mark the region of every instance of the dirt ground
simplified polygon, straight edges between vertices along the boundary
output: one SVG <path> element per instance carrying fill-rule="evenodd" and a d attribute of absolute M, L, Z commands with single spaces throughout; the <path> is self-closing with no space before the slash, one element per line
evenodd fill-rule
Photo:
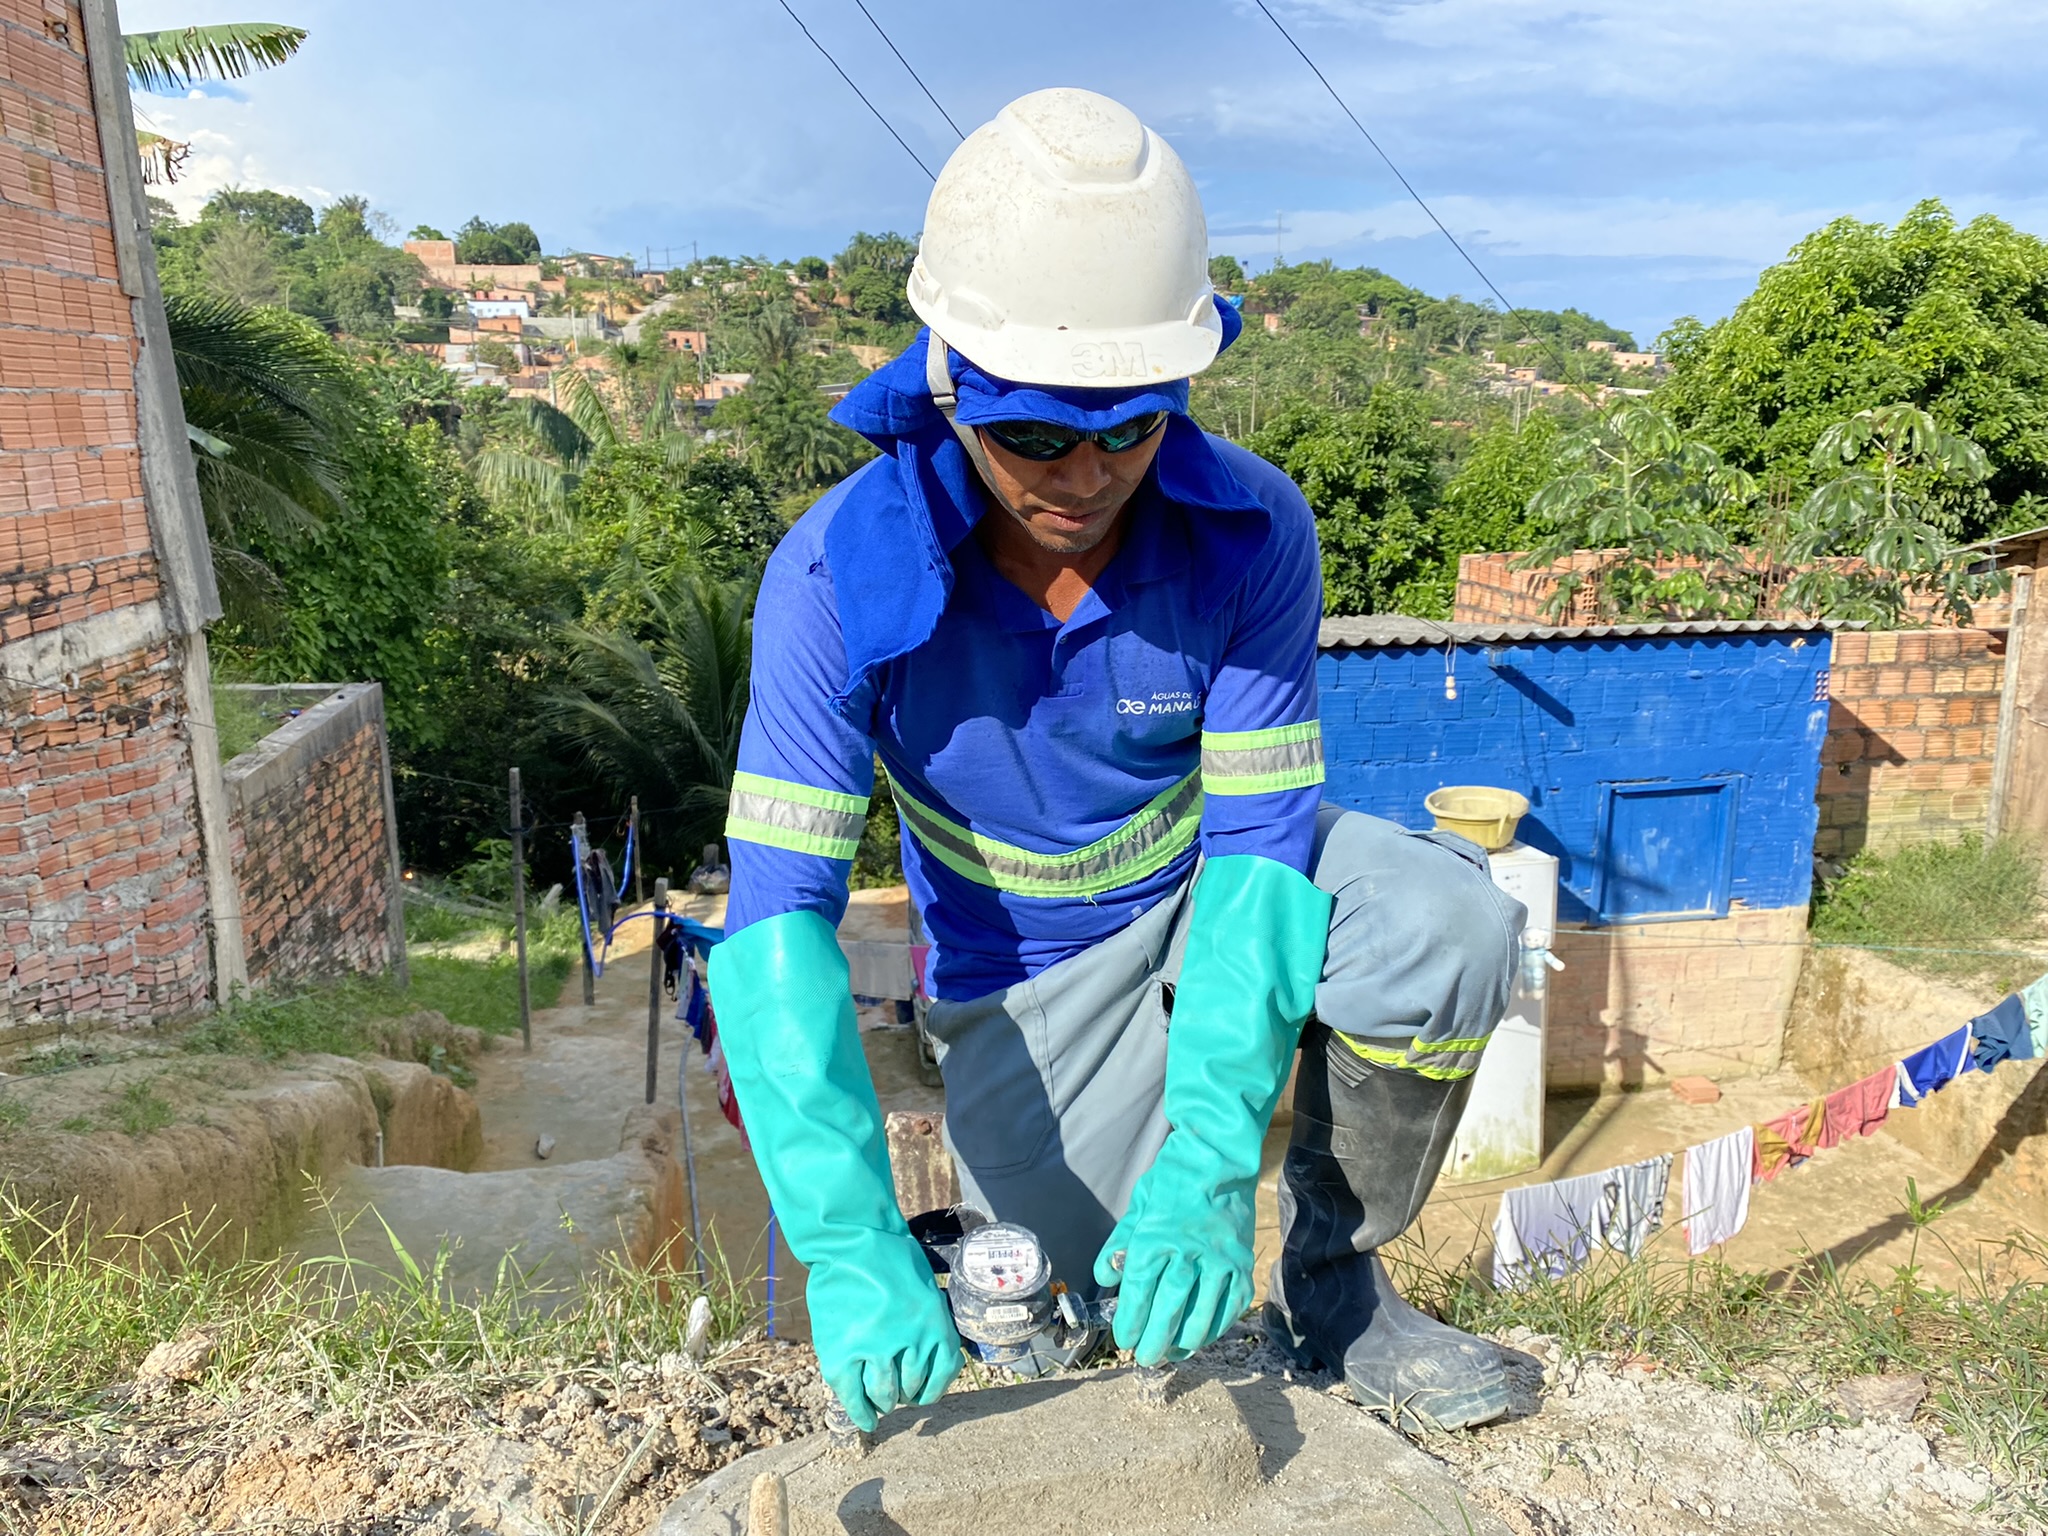
<path fill-rule="evenodd" d="M 648 1532 L 682 1491 L 741 1454 L 819 1429 L 825 1396 L 807 1347 L 750 1337 L 699 1365 L 680 1355 L 610 1366 L 591 1362 L 508 1388 L 479 1405 L 447 1380 L 412 1389 L 386 1402 L 340 1406 L 264 1392 L 173 1397 L 139 1385 L 125 1407 L 0 1452 L 0 1526 L 34 1536 L 250 1531 L 387 1536 L 410 1532 L 496 1532 L 511 1536 Z M 1766 1423 L 1759 1397 L 1673 1378 L 1652 1360 L 1561 1360 L 1551 1340 L 1521 1332 L 1508 1338 L 1515 1396 L 1510 1418 L 1484 1429 L 1417 1441 L 1465 1484 L 1470 1500 L 1521 1536 L 1861 1536 L 1865 1533 L 2036 1533 L 1959 1449 L 1916 1421 L 1876 1418 L 1796 1430 Z M 1221 1361 L 1240 1368 L 1284 1369 L 1248 1327 L 1214 1347 Z"/>

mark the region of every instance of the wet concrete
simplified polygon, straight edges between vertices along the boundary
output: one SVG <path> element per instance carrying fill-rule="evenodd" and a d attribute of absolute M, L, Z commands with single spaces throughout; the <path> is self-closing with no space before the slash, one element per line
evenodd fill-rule
<path fill-rule="evenodd" d="M 981 1530 L 1021 1530 L 1041 1536 L 1190 1536 L 1199 1531 L 1257 1531 L 1282 1536 L 1405 1536 L 1458 1531 L 1474 1536 L 1506 1536 L 1506 1527 L 1467 1498 L 1444 1470 L 1381 1423 L 1328 1393 L 1247 1370 L 1189 1365 L 1178 1371 L 1164 1406 L 1143 1403 L 1129 1372 L 1111 1372 L 951 1395 L 932 1407 L 888 1415 L 869 1453 L 858 1457 L 832 1451 L 822 1435 L 756 1451 L 713 1476 L 667 1510 L 656 1536 L 743 1536 L 752 1482 L 766 1472 L 784 1477 L 791 1536 L 949 1536 Z"/>

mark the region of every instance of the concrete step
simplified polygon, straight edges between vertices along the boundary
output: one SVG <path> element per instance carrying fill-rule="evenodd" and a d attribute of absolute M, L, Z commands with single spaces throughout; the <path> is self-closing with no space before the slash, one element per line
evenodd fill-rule
<path fill-rule="evenodd" d="M 676 1111 L 641 1109 L 628 1114 L 620 1134 L 621 1150 L 611 1157 L 469 1174 L 418 1166 L 349 1169 L 339 1178 L 331 1203 L 304 1234 L 299 1251 L 308 1259 L 345 1255 L 360 1262 L 357 1279 L 370 1284 L 403 1271 L 384 1226 L 424 1271 L 444 1242 L 450 1246 L 447 1283 L 458 1300 L 489 1291 L 507 1257 L 535 1281 L 553 1289 L 555 1304 L 572 1300 L 575 1280 L 615 1259 L 640 1267 L 688 1263 L 686 1190 L 676 1150 L 680 1122 Z"/>

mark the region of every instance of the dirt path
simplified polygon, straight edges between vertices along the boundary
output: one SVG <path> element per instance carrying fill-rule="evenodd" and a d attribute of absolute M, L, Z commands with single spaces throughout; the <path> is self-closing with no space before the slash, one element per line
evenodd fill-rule
<path fill-rule="evenodd" d="M 570 975 L 560 1006 L 535 1013 L 531 1055 L 511 1042 L 482 1060 L 473 1092 L 483 1111 L 484 1150 L 478 1170 L 516 1170 L 536 1167 L 535 1145 L 542 1136 L 554 1137 L 552 1163 L 613 1157 L 625 1118 L 645 1102 L 650 923 L 627 923 L 597 982 L 593 1006 L 583 1006 L 580 973 Z M 686 1088 L 699 1217 L 706 1246 L 719 1249 L 729 1270 L 764 1307 L 767 1299 L 769 1200 L 747 1147 L 719 1110 L 715 1083 L 687 1026 L 673 1019 L 674 1003 L 660 1004 L 656 1105 L 675 1106 L 679 1068 Z M 938 1111 L 944 1095 L 920 1081 L 912 1032 L 884 1025 L 885 1009 L 862 1009 L 863 1042 L 883 1109 Z M 857 892 L 842 931 L 847 937 L 880 938 L 905 934 L 903 895 L 899 892 Z M 801 1340 L 809 1338 L 808 1314 L 803 1305 L 803 1269 L 780 1241 L 775 1248 L 778 1335 Z M 722 902 L 697 899 L 682 909 L 706 922 L 722 921 Z"/>

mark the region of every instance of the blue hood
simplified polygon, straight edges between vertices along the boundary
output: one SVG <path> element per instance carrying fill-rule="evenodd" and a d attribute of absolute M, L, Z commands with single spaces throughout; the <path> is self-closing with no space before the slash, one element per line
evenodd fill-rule
<path fill-rule="evenodd" d="M 972 530 L 986 504 L 977 475 L 953 431 L 932 401 L 925 374 L 929 330 L 921 330 L 909 349 L 857 385 L 830 413 L 836 422 L 863 435 L 894 462 L 892 476 L 880 464 L 856 474 L 823 539 L 848 660 L 848 683 L 834 701 L 843 706 L 875 670 L 928 640 L 953 590 L 952 549 Z M 1141 496 L 1151 492 L 1188 511 L 1199 534 L 1193 596 L 1198 613 L 1211 613 L 1237 588 L 1270 533 L 1270 512 L 1229 469 L 1188 414 L 1188 381 L 1123 389 L 1093 389 L 1020 385 L 985 373 L 952 352 L 958 420 L 969 425 L 1008 419 L 1042 419 L 1081 430 L 1099 430 L 1153 411 L 1171 412 L 1166 434 Z M 1238 311 L 1219 301 L 1226 348 L 1242 330 Z"/>

